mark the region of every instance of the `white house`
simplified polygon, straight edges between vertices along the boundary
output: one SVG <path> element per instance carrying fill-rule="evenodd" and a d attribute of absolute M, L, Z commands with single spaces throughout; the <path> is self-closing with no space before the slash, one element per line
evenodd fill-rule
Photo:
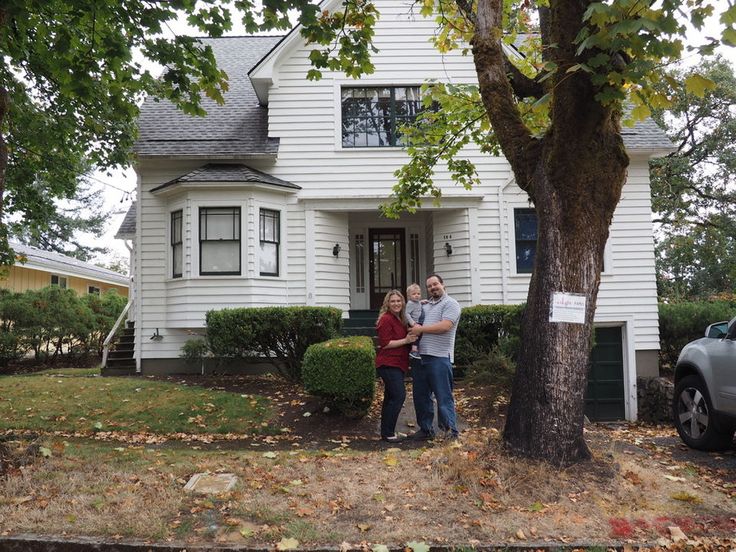
<path fill-rule="evenodd" d="M 205 311 L 227 307 L 279 305 L 329 305 L 341 308 L 347 319 L 352 311 L 376 308 L 387 290 L 423 280 L 434 271 L 443 275 L 449 291 L 462 305 L 519 303 L 525 301 L 536 236 L 536 217 L 524 193 L 516 186 L 507 161 L 469 149 L 483 184 L 469 192 L 454 184 L 445 170 L 437 169 L 436 180 L 444 191 L 440 207 L 429 202 L 416 214 L 389 221 L 380 216 L 377 207 L 388 199 L 395 181 L 393 172 L 408 159 L 394 137 L 395 121 L 411 117 L 418 108 L 419 86 L 428 79 L 458 83 L 477 82 L 472 59 L 455 52 L 440 55 L 429 41 L 436 24 L 416 14 L 408 1 L 378 0 L 381 17 L 376 30 L 375 74 L 356 80 L 328 71 L 320 81 L 307 81 L 310 48 L 296 31 L 282 37 L 259 36 L 207 39 L 231 82 L 223 107 L 206 100 L 207 117 L 199 119 L 182 114 L 166 102 L 147 101 L 143 107 L 136 150 L 138 182 L 135 222 L 121 237 L 134 237 L 136 355 L 138 370 L 144 373 L 181 369 L 180 348 L 194 333 L 203 333 Z M 598 398 L 610 393 L 618 413 L 607 416 L 636 418 L 636 375 L 657 375 L 658 319 L 647 159 L 670 150 L 672 145 L 651 120 L 624 131 L 631 162 L 628 179 L 610 231 L 595 323 L 602 328 L 596 359 L 602 368 Z"/>

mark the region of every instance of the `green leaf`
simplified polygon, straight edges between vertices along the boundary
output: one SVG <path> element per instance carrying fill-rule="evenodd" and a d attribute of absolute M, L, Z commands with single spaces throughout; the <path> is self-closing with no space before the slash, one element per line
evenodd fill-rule
<path fill-rule="evenodd" d="M 386 545 L 382 544 L 374 544 L 371 548 L 372 552 L 389 552 L 389 548 Z"/>
<path fill-rule="evenodd" d="M 715 88 L 715 83 L 711 80 L 698 74 L 692 74 L 685 78 L 685 87 L 687 91 L 699 97 L 704 97 L 706 90 L 711 90 Z"/>
<path fill-rule="evenodd" d="M 45 447 L 39 447 L 39 451 L 41 455 L 45 458 L 49 458 L 53 455 L 51 450 L 49 448 Z"/>
<path fill-rule="evenodd" d="M 722 42 L 730 46 L 736 46 L 736 29 L 730 27 L 723 30 L 722 36 Z"/>
<path fill-rule="evenodd" d="M 280 551 L 294 550 L 298 548 L 299 544 L 299 541 L 293 538 L 282 538 L 280 542 L 276 544 L 276 549 Z"/>
<path fill-rule="evenodd" d="M 430 546 L 423 542 L 419 542 L 413 541 L 408 543 L 405 545 L 414 552 L 429 552 Z"/>

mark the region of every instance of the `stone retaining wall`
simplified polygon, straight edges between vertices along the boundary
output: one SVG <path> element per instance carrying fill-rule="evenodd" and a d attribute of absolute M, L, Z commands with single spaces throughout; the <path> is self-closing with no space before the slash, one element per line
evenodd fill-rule
<path fill-rule="evenodd" d="M 661 377 L 651 378 L 643 378 L 639 377 L 637 381 L 638 417 L 640 421 L 652 423 L 663 423 L 667 424 L 672 422 L 671 406 L 673 401 L 674 393 L 674 385 L 670 380 Z"/>

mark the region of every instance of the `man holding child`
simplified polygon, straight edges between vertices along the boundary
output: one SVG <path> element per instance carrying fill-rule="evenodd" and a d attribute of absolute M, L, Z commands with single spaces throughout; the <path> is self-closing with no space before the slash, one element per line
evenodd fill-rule
<path fill-rule="evenodd" d="M 416 324 L 410 328 L 409 334 L 420 338 L 418 347 L 421 358 L 421 365 L 412 370 L 413 384 L 413 396 L 419 430 L 410 437 L 415 440 L 430 440 L 435 437 L 433 425 L 434 416 L 433 393 L 437 403 L 439 429 L 444 432 L 446 438 L 456 439 L 459 434 L 457 427 L 454 399 L 452 366 L 456 333 L 461 311 L 458 302 L 446 293 L 443 281 L 439 275 L 433 274 L 427 280 L 428 301 L 423 305 L 424 324 Z"/>

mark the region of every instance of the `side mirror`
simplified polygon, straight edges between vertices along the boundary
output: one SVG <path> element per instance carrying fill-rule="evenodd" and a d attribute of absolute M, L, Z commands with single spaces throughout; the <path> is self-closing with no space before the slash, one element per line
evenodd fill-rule
<path fill-rule="evenodd" d="M 705 337 L 717 339 L 721 339 L 727 336 L 728 328 L 728 321 L 724 321 L 712 324 L 707 327 L 705 333 Z"/>

